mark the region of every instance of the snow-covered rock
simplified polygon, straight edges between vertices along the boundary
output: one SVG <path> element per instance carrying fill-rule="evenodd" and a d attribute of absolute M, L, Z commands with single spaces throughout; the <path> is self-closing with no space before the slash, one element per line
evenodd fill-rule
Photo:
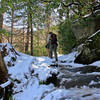
<path fill-rule="evenodd" d="M 35 57 L 20 53 L 16 51 L 18 53 L 16 61 L 14 61 L 14 66 L 8 67 L 8 72 L 10 76 L 11 82 L 15 83 L 14 84 L 12 98 L 15 100 L 99 100 L 100 98 L 100 89 L 94 88 L 90 88 L 86 86 L 83 85 L 81 88 L 73 87 L 74 88 L 64 89 L 66 88 L 62 86 L 58 87 L 55 87 L 54 84 L 51 83 L 47 85 L 46 80 L 50 77 L 52 77 L 52 73 L 53 73 L 57 74 L 59 71 L 58 77 L 66 75 L 65 79 L 61 78 L 64 79 L 61 81 L 65 81 L 67 78 L 67 82 L 68 81 L 72 80 L 68 78 L 67 77 L 66 72 L 69 72 L 72 67 L 73 68 L 83 67 L 85 65 L 74 63 L 75 56 L 77 55 L 77 52 L 73 52 L 67 55 L 59 55 L 58 59 L 59 59 L 58 63 L 58 67 L 53 66 L 49 66 L 55 63 L 52 63 L 53 60 L 47 57 Z M 11 57 L 13 56 L 12 52 L 9 51 L 10 45 L 7 45 L 7 49 L 9 52 L 9 54 L 4 58 L 5 60 L 6 66 L 7 64 L 7 62 L 10 61 Z M 67 73 L 71 75 L 68 75 L 74 77 L 77 73 L 79 75 L 82 73 L 77 72 L 73 72 L 71 73 Z M 92 63 L 96 65 L 100 64 L 99 60 L 98 63 Z M 90 85 L 93 85 L 93 82 L 90 82 Z M 63 68 L 67 69 L 64 72 Z M 62 69 L 63 71 L 60 70 Z M 67 70 L 68 68 L 69 70 Z"/>

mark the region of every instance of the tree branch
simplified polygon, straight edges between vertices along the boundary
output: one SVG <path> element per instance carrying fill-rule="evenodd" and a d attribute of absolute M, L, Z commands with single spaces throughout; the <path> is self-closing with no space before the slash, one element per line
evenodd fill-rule
<path fill-rule="evenodd" d="M 77 2 L 73 2 L 66 5 L 64 2 L 61 2 L 64 7 L 69 7 L 73 5 L 79 5 L 79 3 Z"/>

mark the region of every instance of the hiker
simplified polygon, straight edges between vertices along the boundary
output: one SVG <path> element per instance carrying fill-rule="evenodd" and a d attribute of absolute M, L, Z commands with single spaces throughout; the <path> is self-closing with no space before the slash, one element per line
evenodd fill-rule
<path fill-rule="evenodd" d="M 47 38 L 47 42 L 46 47 L 48 50 L 50 46 L 50 43 L 51 35 L 54 33 L 50 32 L 49 33 Z"/>
<path fill-rule="evenodd" d="M 57 38 L 56 34 L 52 33 L 54 32 L 49 32 L 49 34 L 47 40 L 47 47 L 49 54 L 49 56 L 52 60 L 53 56 L 53 54 L 54 52 L 55 60 L 58 61 L 57 52 L 57 46 L 58 46 L 57 42 Z"/>
<path fill-rule="evenodd" d="M 49 58 L 50 57 L 49 52 L 50 44 L 50 40 L 52 32 L 49 32 L 48 35 L 47 39 L 47 43 L 45 47 L 46 47 L 48 54 Z"/>

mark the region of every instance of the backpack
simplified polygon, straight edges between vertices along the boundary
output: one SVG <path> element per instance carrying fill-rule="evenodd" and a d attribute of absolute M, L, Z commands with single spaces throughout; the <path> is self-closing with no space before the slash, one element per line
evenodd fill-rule
<path fill-rule="evenodd" d="M 51 44 L 57 44 L 57 38 L 56 34 L 51 34 Z"/>

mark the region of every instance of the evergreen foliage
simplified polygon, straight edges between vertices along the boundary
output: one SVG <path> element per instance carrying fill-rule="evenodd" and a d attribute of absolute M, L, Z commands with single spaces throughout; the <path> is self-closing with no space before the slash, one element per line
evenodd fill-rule
<path fill-rule="evenodd" d="M 57 33 L 57 27 L 59 32 L 58 36 L 59 44 L 59 49 L 60 53 L 66 53 L 70 52 L 72 48 L 75 44 L 76 40 L 71 28 L 71 23 L 69 20 L 77 22 L 75 21 L 79 20 L 80 21 L 79 24 L 80 25 L 84 27 L 89 27 L 88 23 L 87 25 L 88 20 L 86 19 L 84 22 L 84 16 L 90 14 L 94 16 L 95 15 L 95 11 L 99 9 L 100 4 L 98 4 L 99 2 L 95 0 L 1 0 L 0 3 L 0 13 L 1 19 L 0 21 L 2 22 L 6 19 L 5 18 L 3 20 L 3 14 L 7 13 L 6 23 L 10 24 L 11 28 L 11 32 L 10 33 L 3 31 L 5 30 L 0 30 L 3 32 L 0 32 L 1 33 L 5 33 L 3 34 L 9 35 L 8 39 L 14 40 L 12 44 L 14 46 L 15 44 L 16 48 L 21 47 L 25 48 L 26 49 L 19 48 L 21 52 L 21 50 L 26 53 L 31 51 L 32 56 L 34 50 L 34 55 L 47 55 L 47 52 L 45 48 L 45 42 L 46 38 L 41 35 L 41 32 L 39 32 L 38 36 L 35 36 L 34 28 L 38 29 L 35 31 L 38 31 L 39 29 L 43 29 L 46 37 L 49 31 L 54 31 L 52 32 Z M 17 39 L 17 34 L 15 33 L 14 28 L 15 26 L 19 26 L 23 27 L 23 36 L 21 33 L 20 39 L 16 44 L 15 39 L 16 37 Z M 2 41 L 2 34 L 0 34 L 0 37 Z M 39 36 L 39 37 L 43 37 L 43 39 L 39 38 L 35 38 Z M 1 22 L 0 26 L 3 26 L 3 22 L 2 24 Z M 57 25 L 60 24 L 58 29 Z M 39 41 L 39 43 L 38 43 L 35 41 Z M 52 25 L 55 24 L 55 26 Z M 40 42 L 43 41 L 42 43 Z M 11 24 L 12 22 L 12 26 Z M 24 32 L 25 30 L 25 34 Z"/>
<path fill-rule="evenodd" d="M 12 33 L 4 29 L 0 29 L 0 34 L 2 34 L 6 36 L 10 36 L 11 34 Z"/>
<path fill-rule="evenodd" d="M 63 22 L 59 25 L 58 34 L 59 50 L 61 53 L 67 53 L 71 52 L 72 49 L 76 42 L 76 39 L 73 32 L 72 33 L 71 23 L 68 19 L 64 22 Z"/>

